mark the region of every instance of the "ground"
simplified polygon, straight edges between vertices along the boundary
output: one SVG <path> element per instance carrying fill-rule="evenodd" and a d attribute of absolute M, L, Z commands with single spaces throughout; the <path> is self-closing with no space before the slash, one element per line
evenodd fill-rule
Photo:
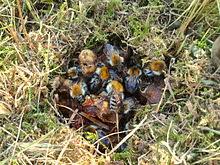
<path fill-rule="evenodd" d="M 33 2 L 29 0 L 2 0 L 0 4 L 0 116 L 0 164 L 106 164 L 160 164 L 207 164 L 214 165 L 220 164 L 220 111 L 219 74 L 214 73 L 210 60 L 210 50 L 213 42 L 219 33 L 219 11 L 220 2 L 211 0 L 195 0 L 191 2 L 186 0 L 151 0 L 147 1 L 141 0 L 128 1 L 118 0 L 85 0 L 79 1 L 63 0 L 37 0 Z M 111 36 L 118 36 L 124 43 L 134 48 L 141 57 L 143 62 L 153 59 L 173 59 L 172 69 L 167 72 L 164 94 L 159 104 L 155 105 L 147 105 L 140 108 L 133 119 L 129 123 L 131 131 L 127 139 L 123 139 L 129 144 L 123 152 L 98 153 L 92 142 L 84 139 L 82 135 L 82 129 L 74 130 L 59 122 L 56 116 L 57 110 L 51 96 L 52 82 L 55 77 L 65 71 L 73 58 L 77 56 L 82 49 L 88 48 L 92 49 L 109 40 L 118 40 Z"/>

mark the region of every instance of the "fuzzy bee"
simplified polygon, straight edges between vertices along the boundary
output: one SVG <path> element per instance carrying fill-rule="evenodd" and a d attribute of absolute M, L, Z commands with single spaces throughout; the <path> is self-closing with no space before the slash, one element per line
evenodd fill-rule
<path fill-rule="evenodd" d="M 123 81 L 124 74 L 123 74 L 116 69 L 109 68 L 108 71 L 109 69 L 110 80 L 115 80 L 120 82 L 124 82 Z"/>
<path fill-rule="evenodd" d="M 123 85 L 118 81 L 114 80 L 113 80 L 107 85 L 106 89 L 108 94 L 117 94 L 125 92 L 124 91 Z"/>
<path fill-rule="evenodd" d="M 123 106 L 124 110 L 123 114 L 127 115 L 128 114 L 133 111 L 135 111 L 135 107 L 136 109 L 137 107 L 138 100 L 137 102 L 136 98 L 132 97 L 130 97 L 126 98 L 123 102 Z"/>
<path fill-rule="evenodd" d="M 123 104 L 123 113 L 122 118 L 120 122 L 120 126 L 121 130 L 126 130 L 128 127 L 128 122 L 134 117 L 135 111 L 138 105 L 137 106 L 138 100 L 137 102 L 136 98 L 132 97 L 127 97 L 129 98 L 124 99 Z"/>
<path fill-rule="evenodd" d="M 85 82 L 81 80 L 76 80 L 78 81 L 73 82 L 70 88 L 70 95 L 72 98 L 77 100 L 78 102 L 82 103 L 84 101 L 86 94 L 87 96 L 88 91 L 87 86 Z"/>
<path fill-rule="evenodd" d="M 129 75 L 125 78 L 124 82 L 126 91 L 130 93 L 130 94 L 134 94 L 138 89 L 140 84 L 140 77 L 142 73 L 142 72 L 138 67 L 134 66 L 130 68 L 129 67 L 127 74 Z"/>
<path fill-rule="evenodd" d="M 89 84 L 89 89 L 90 93 L 95 94 L 96 94 L 100 93 L 107 84 L 110 77 L 109 69 L 104 65 L 99 64 L 101 65 L 97 67 L 96 71 L 91 78 L 88 84 Z"/>
<path fill-rule="evenodd" d="M 107 85 L 106 89 L 107 91 L 107 92 L 110 97 L 110 110 L 116 111 L 120 111 L 120 109 L 121 109 L 124 97 L 124 92 L 123 94 L 124 90 L 123 86 L 119 81 L 113 80 Z"/>
<path fill-rule="evenodd" d="M 120 53 L 118 49 L 114 46 L 110 44 L 106 44 L 104 48 L 104 52 L 107 57 L 108 62 L 112 67 L 116 67 L 122 65 L 124 61 L 124 59 L 121 55 L 120 57 Z"/>
<path fill-rule="evenodd" d="M 78 79 L 81 73 L 81 69 L 79 67 L 75 66 L 70 68 L 69 68 L 67 72 L 66 71 L 66 75 L 68 78 L 69 79 L 74 81 Z"/>
<path fill-rule="evenodd" d="M 160 60 L 155 60 L 149 63 L 149 69 L 144 69 L 144 74 L 149 77 L 156 76 L 160 76 L 163 72 L 166 67 L 166 65 L 164 61 Z"/>
<path fill-rule="evenodd" d="M 82 73 L 84 76 L 88 76 L 92 75 L 95 71 L 96 69 L 96 65 L 97 57 L 95 53 L 91 50 L 87 49 L 83 50 L 82 50 L 78 58 L 79 60 L 80 65 L 82 72 Z"/>

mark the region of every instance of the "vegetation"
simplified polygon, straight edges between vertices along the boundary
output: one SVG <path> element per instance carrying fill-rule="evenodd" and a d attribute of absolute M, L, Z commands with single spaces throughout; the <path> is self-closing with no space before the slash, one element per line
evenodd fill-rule
<path fill-rule="evenodd" d="M 192 164 L 220 164 L 220 91 L 220 75 L 213 72 L 210 62 L 210 50 L 213 40 L 219 35 L 220 29 L 219 17 L 220 9 L 220 2 L 211 0 L 172 0 L 145 0 L 128 1 L 118 0 L 110 0 L 106 1 L 96 0 L 67 1 L 55 0 L 37 0 L 33 1 L 27 0 L 0 0 L 0 7 L 0 149 L 0 164 L 69 164 L 73 163 L 80 164 L 109 164 L 114 161 L 127 164 Z M 163 97 L 158 105 L 147 105 L 139 109 L 130 124 L 129 138 L 123 140 L 128 142 L 127 148 L 122 152 L 99 153 L 93 144 L 95 136 L 90 134 L 91 142 L 84 139 L 82 130 L 73 130 L 58 120 L 56 107 L 51 95 L 53 78 L 65 71 L 71 63 L 72 58 L 77 56 L 82 49 L 95 47 L 110 40 L 114 40 L 114 36 L 118 36 L 124 43 L 133 47 L 141 57 L 144 62 L 154 58 L 166 59 L 170 58 L 176 61 L 171 65 L 173 69 L 168 69 Z"/>

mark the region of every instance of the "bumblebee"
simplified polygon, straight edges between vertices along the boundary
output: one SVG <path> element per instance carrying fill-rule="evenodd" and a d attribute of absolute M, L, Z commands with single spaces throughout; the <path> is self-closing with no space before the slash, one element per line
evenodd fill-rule
<path fill-rule="evenodd" d="M 121 108 L 123 104 L 124 94 L 124 90 L 123 86 L 119 81 L 113 80 L 107 85 L 106 89 L 108 94 L 110 98 L 109 100 L 110 104 L 110 110 L 115 111 L 120 111 Z"/>
<path fill-rule="evenodd" d="M 122 94 L 113 94 L 110 98 L 110 110 L 113 111 L 121 112 L 121 109 L 123 105 L 122 102 L 123 104 L 124 95 Z"/>
<path fill-rule="evenodd" d="M 82 72 L 83 75 L 86 76 L 90 76 L 94 73 L 96 69 L 96 65 L 97 57 L 95 53 L 92 50 L 86 49 L 82 51 L 81 52 L 79 56 L 79 61 Z"/>
<path fill-rule="evenodd" d="M 113 94 L 111 93 L 115 94 L 113 93 L 117 94 L 125 92 L 124 91 L 123 85 L 118 81 L 114 80 L 112 80 L 107 86 L 108 87 L 106 87 L 108 95 L 109 94 Z"/>
<path fill-rule="evenodd" d="M 90 93 L 95 94 L 96 94 L 100 93 L 103 89 L 104 88 L 105 88 L 107 84 L 109 79 L 110 79 L 110 74 L 108 68 L 104 65 L 100 65 L 102 66 L 97 67 L 96 71 L 91 78 L 88 84 L 89 84 L 89 89 Z"/>
<path fill-rule="evenodd" d="M 74 67 L 69 68 L 67 72 L 66 71 L 66 75 L 68 78 L 69 79 L 74 81 L 78 79 L 80 75 L 81 71 L 79 67 L 76 66 Z"/>
<path fill-rule="evenodd" d="M 139 68 L 134 66 L 134 67 L 129 68 L 127 74 L 129 75 L 125 78 L 124 82 L 126 91 L 130 93 L 130 94 L 134 94 L 138 89 L 140 84 L 140 77 L 142 73 L 142 72 Z"/>
<path fill-rule="evenodd" d="M 110 44 L 106 44 L 104 48 L 104 54 L 106 55 L 108 63 L 113 67 L 119 66 L 123 64 L 124 63 L 124 59 L 121 55 L 120 57 L 120 53 L 118 49 L 112 45 Z"/>
<path fill-rule="evenodd" d="M 85 82 L 81 80 L 78 80 L 74 82 L 73 83 L 70 88 L 70 95 L 74 100 L 75 98 L 78 102 L 82 103 L 84 101 L 86 94 L 87 96 L 88 91 L 87 86 Z"/>
<path fill-rule="evenodd" d="M 165 62 L 161 60 L 154 60 L 153 62 L 152 60 L 149 64 L 149 69 L 145 69 L 144 72 L 145 75 L 149 77 L 155 76 L 159 76 L 162 75 L 163 71 L 165 70 L 166 66 Z"/>
<path fill-rule="evenodd" d="M 123 82 L 123 79 L 124 75 L 119 73 L 117 70 L 110 68 L 109 71 L 110 76 L 110 80 L 115 80 L 121 82 Z"/>
<path fill-rule="evenodd" d="M 128 122 L 134 117 L 135 111 L 136 110 L 138 105 L 137 106 L 138 100 L 137 102 L 136 98 L 132 97 L 126 97 L 128 98 L 124 99 L 123 104 L 123 110 L 122 114 L 123 114 L 121 119 L 120 122 L 120 129 L 122 130 L 126 130 L 127 127 L 128 129 Z"/>

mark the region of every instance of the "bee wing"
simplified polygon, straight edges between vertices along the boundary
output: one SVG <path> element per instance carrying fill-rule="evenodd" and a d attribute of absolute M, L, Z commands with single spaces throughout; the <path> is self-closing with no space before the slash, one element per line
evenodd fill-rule
<path fill-rule="evenodd" d="M 128 92 L 133 93 L 138 89 L 140 82 L 140 80 L 136 77 L 126 77 L 125 82 L 125 87 Z"/>
<path fill-rule="evenodd" d="M 82 87 L 81 85 L 82 91 L 82 95 L 86 95 L 88 93 L 88 89 L 87 85 L 83 80 L 81 83 Z"/>
<path fill-rule="evenodd" d="M 96 92 L 97 92 L 97 90 L 100 86 L 101 80 L 99 76 L 95 74 L 94 77 L 92 77 L 91 81 L 89 83 L 90 92 L 93 92 L 91 93 Z"/>
<path fill-rule="evenodd" d="M 110 69 L 109 72 L 110 76 L 112 80 L 116 80 L 122 82 L 122 79 L 114 70 Z"/>
<path fill-rule="evenodd" d="M 128 98 L 127 98 L 123 101 L 124 113 L 124 114 L 128 114 L 130 112 L 135 110 L 136 106 L 136 102 L 137 102 L 134 98 L 130 97 Z"/>
<path fill-rule="evenodd" d="M 106 44 L 103 51 L 109 58 L 112 54 L 119 54 L 119 50 L 117 48 L 110 44 Z"/>

